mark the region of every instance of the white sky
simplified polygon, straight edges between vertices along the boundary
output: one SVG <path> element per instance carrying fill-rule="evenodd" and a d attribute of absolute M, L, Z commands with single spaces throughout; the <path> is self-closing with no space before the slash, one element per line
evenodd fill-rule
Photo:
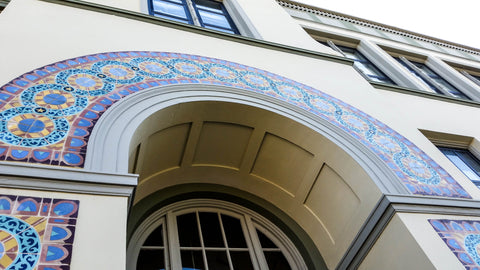
<path fill-rule="evenodd" d="M 380 23 L 400 28 L 422 34 L 446 40 L 476 48 L 480 48 L 480 0 L 405 0 L 399 1 L 377 0 L 295 0 L 311 5 Z"/>

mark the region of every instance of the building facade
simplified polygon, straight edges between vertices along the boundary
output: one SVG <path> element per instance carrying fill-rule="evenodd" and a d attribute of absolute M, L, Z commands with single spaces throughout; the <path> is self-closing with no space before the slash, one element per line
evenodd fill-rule
<path fill-rule="evenodd" d="M 0 269 L 72 270 L 77 269 L 256 269 L 480 269 L 480 162 L 480 127 L 474 123 L 480 116 L 480 53 L 478 49 L 287 0 L 117 0 L 0 0 L 0 47 L 3 52 L 0 65 Z"/>

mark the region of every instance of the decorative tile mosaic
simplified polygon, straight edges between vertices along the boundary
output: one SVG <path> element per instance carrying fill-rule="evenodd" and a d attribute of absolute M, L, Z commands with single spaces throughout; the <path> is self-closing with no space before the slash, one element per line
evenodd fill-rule
<path fill-rule="evenodd" d="M 72 253 L 72 248 L 79 205 L 79 201 L 45 198 L 15 196 L 9 195 L 0 195 L 0 270 L 6 269 L 11 270 L 69 270 Z"/>
<path fill-rule="evenodd" d="M 480 220 L 476 221 L 472 220 L 457 220 L 435 219 L 428 220 L 435 230 L 445 243 L 465 267 L 468 270 L 480 270 L 480 253 L 478 247 L 480 243 Z"/>
<path fill-rule="evenodd" d="M 229 86 L 266 95 L 287 102 L 312 113 L 334 124 L 367 146 L 383 160 L 413 194 L 437 196 L 471 198 L 469 194 L 435 162 L 422 151 L 405 138 L 384 124 L 342 101 L 310 87 L 266 71 L 222 60 L 192 55 L 161 52 L 113 52 L 85 56 L 48 65 L 18 77 L 0 88 L 0 160 L 26 162 L 75 167 L 83 167 L 88 139 L 95 124 L 101 115 L 112 105 L 121 99 L 144 89 L 175 84 L 208 84 Z"/>

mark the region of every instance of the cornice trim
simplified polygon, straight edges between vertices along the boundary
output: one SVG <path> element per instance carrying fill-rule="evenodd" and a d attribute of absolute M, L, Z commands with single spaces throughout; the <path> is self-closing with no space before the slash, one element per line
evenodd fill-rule
<path fill-rule="evenodd" d="M 386 25 L 360 18 L 316 7 L 286 0 L 276 0 L 281 6 L 318 15 L 351 23 L 399 35 L 411 38 L 417 40 L 449 48 L 476 55 L 480 55 L 480 49 L 432 37 L 425 35 Z"/>

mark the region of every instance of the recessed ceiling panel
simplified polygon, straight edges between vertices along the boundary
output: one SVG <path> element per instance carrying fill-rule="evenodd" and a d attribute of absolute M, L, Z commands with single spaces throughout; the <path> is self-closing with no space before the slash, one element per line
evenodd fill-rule
<path fill-rule="evenodd" d="M 297 191 L 299 183 L 302 182 L 306 172 L 310 170 L 314 156 L 313 154 L 290 141 L 274 135 L 272 134 L 266 133 L 253 167 L 251 174 L 262 178 L 282 188 L 288 192 L 293 196 Z"/>
<path fill-rule="evenodd" d="M 253 128 L 232 123 L 212 122 L 204 122 L 197 146 L 193 162 L 193 166 L 206 165 L 228 167 L 238 169 L 241 164 L 253 130 Z"/>

